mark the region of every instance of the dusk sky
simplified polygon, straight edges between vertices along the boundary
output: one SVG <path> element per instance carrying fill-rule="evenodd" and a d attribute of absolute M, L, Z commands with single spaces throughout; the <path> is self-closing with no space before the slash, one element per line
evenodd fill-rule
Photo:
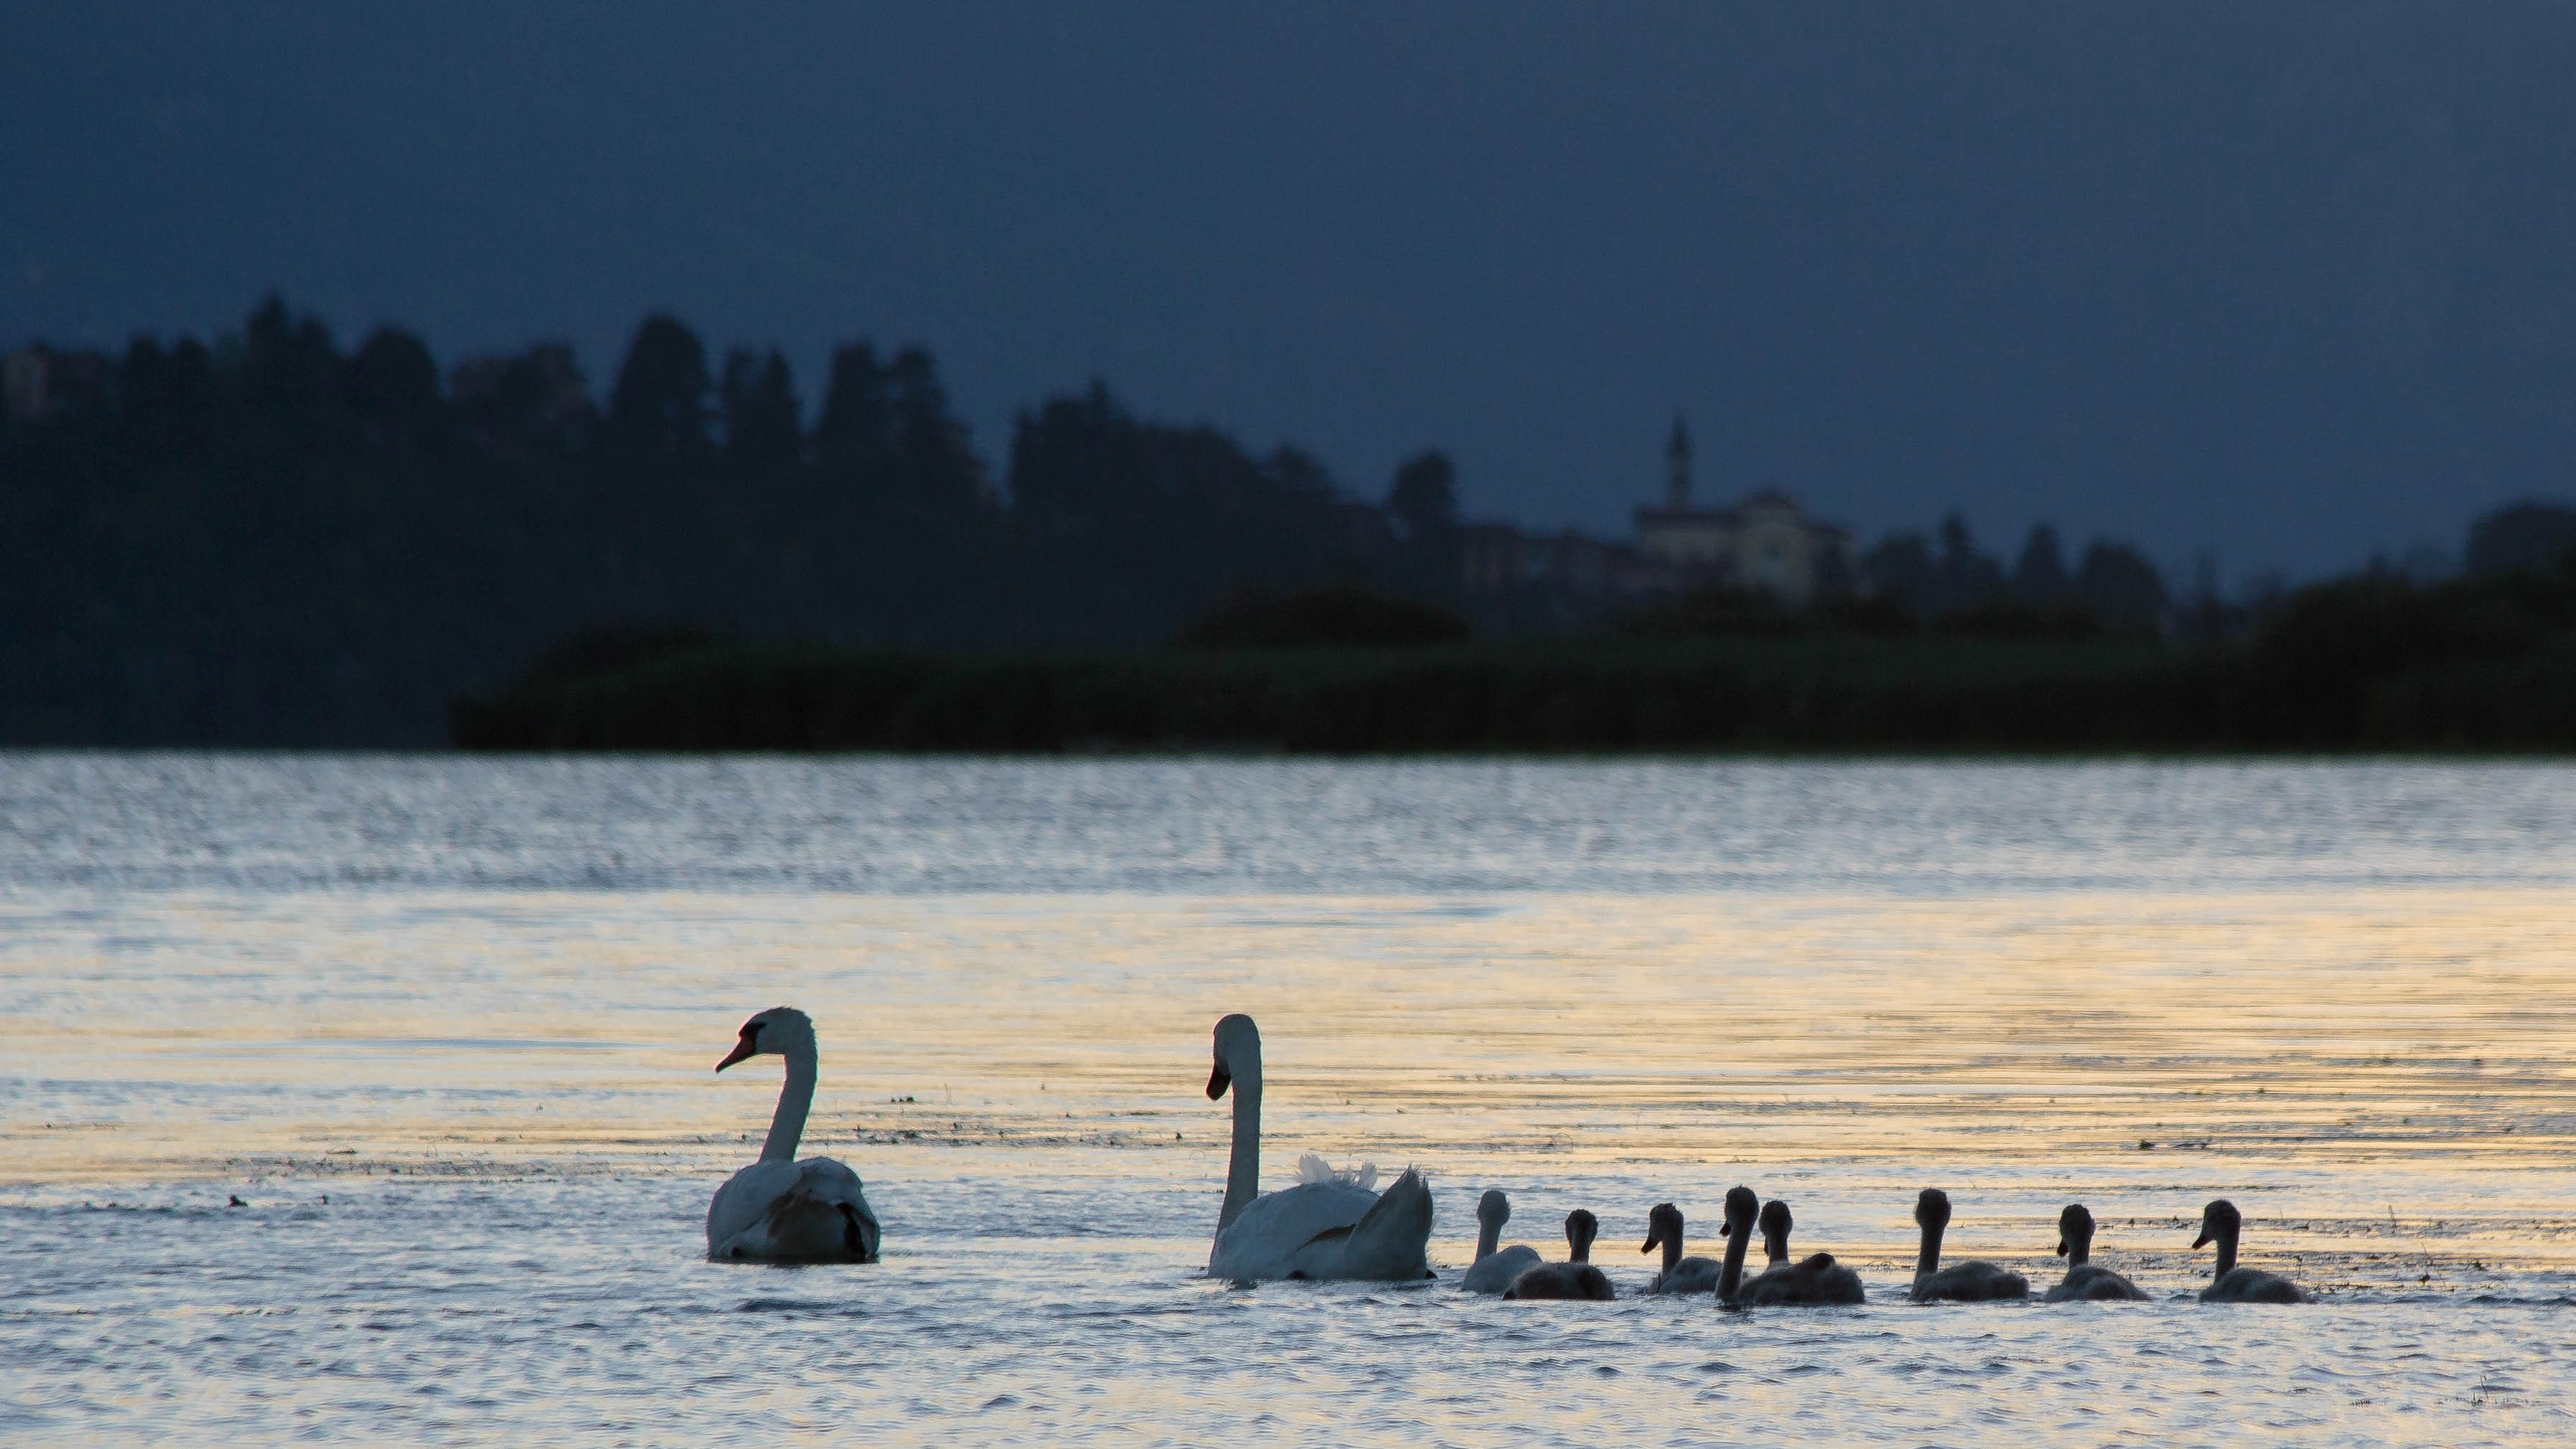
<path fill-rule="evenodd" d="M 1629 508 L 1655 494 L 1672 410 L 1689 413 L 1706 498 L 1778 486 L 1869 537 L 1963 509 L 1988 549 L 2009 554 L 2032 521 L 2133 539 L 2176 572 L 2207 550 L 2230 583 L 2260 568 L 2315 575 L 2426 540 L 2454 550 L 2470 517 L 2506 500 L 2576 491 L 2576 5 L 1237 6 L 437 6 L 28 3 L 0 31 L 0 344 L 117 345 L 135 330 L 223 332 L 272 288 L 353 340 L 378 321 L 419 330 L 443 359 L 568 337 L 602 392 L 640 315 L 667 308 L 722 346 L 783 346 L 811 409 L 834 341 L 928 344 L 998 469 L 1016 410 L 1099 376 L 1140 413 L 1311 448 L 1352 491 L 1375 497 L 1408 452 L 1448 448 L 1471 515 L 1624 535 Z"/>

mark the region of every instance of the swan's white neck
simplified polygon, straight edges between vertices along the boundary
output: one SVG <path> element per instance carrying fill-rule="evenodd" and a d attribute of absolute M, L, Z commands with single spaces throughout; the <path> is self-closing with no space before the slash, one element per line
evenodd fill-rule
<path fill-rule="evenodd" d="M 1260 1142 L 1260 1107 L 1262 1091 L 1262 1066 L 1256 1050 L 1249 1061 L 1229 1061 L 1233 1107 L 1231 1154 L 1226 1190 L 1218 1230 L 1220 1235 L 1259 1194 Z"/>
<path fill-rule="evenodd" d="M 1920 1278 L 1934 1273 L 1938 1270 L 1945 1225 L 1938 1222 L 1927 1222 L 1921 1225 L 1921 1239 L 1916 1276 Z"/>
<path fill-rule="evenodd" d="M 817 1047 L 810 1037 L 790 1041 L 782 1053 L 786 1064 L 785 1078 L 772 1123 L 761 1153 L 761 1161 L 793 1161 L 809 1114 L 818 1076 Z"/>

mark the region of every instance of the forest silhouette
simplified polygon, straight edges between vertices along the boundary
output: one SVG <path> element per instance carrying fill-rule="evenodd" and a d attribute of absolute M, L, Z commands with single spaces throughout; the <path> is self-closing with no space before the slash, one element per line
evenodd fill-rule
<path fill-rule="evenodd" d="M 2479 521 L 2465 579 L 2423 587 L 2385 568 L 2264 601 L 2222 601 L 2205 583 L 2179 600 L 2135 549 L 2096 539 L 2072 560 L 2048 526 L 2034 526 L 2010 568 L 1978 549 L 1964 519 L 1882 540 L 1809 609 L 1723 586 L 1646 599 L 1475 597 L 1461 591 L 1456 470 L 1438 451 L 1408 459 L 1373 504 L 1292 446 L 1257 455 L 1218 429 L 1139 420 L 1098 381 L 1021 412 L 997 481 L 954 412 L 927 350 L 838 347 L 811 425 L 791 367 L 774 349 L 711 353 L 686 323 L 657 313 L 639 325 L 601 405 L 568 346 L 466 359 L 444 375 L 419 337 L 385 326 L 344 352 L 327 327 L 271 297 L 215 344 L 138 336 L 120 357 L 55 352 L 42 413 L 0 425 L 0 743 L 631 748 L 2010 748 L 2570 748 L 2575 513 L 2536 502 Z"/>

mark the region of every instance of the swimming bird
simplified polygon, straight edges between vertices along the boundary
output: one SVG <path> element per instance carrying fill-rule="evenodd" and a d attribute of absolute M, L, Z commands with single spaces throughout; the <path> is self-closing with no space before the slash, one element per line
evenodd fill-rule
<path fill-rule="evenodd" d="M 1479 1233 L 1475 1260 L 1462 1276 L 1462 1286 L 1469 1292 L 1503 1294 L 1520 1274 L 1542 1263 L 1539 1251 L 1522 1243 L 1498 1250 L 1499 1232 L 1511 1213 L 1507 1195 L 1499 1189 L 1490 1189 L 1481 1195 L 1477 1210 Z"/>
<path fill-rule="evenodd" d="M 2278 1275 L 2236 1265 L 2242 1216 L 2232 1203 L 2221 1198 L 2206 1205 L 2199 1232 L 2192 1245 L 2195 1249 L 2215 1241 L 2217 1245 L 2217 1262 L 2212 1282 L 2199 1293 L 2203 1303 L 2310 1303 L 2310 1296 L 2296 1284 Z"/>
<path fill-rule="evenodd" d="M 1243 1281 L 1283 1279 L 1405 1281 L 1432 1276 L 1425 1256 L 1433 1218 L 1432 1195 L 1419 1172 L 1409 1168 L 1382 1194 L 1374 1192 L 1375 1168 L 1337 1174 L 1311 1153 L 1300 1160 L 1300 1183 L 1270 1194 L 1258 1193 L 1262 1064 L 1260 1037 L 1251 1017 L 1237 1013 L 1219 1020 L 1214 1031 L 1214 1065 L 1206 1092 L 1213 1101 L 1234 1090 L 1231 1156 L 1224 1200 L 1207 1270 L 1211 1276 Z"/>
<path fill-rule="evenodd" d="M 1767 1263 L 1766 1270 L 1785 1266 L 1789 1261 L 1787 1243 L 1792 1220 L 1788 1205 L 1782 1200 L 1771 1200 L 1763 1205 L 1757 1219 L 1764 1239 Z"/>
<path fill-rule="evenodd" d="M 759 1161 L 735 1173 L 712 1197 L 706 1221 L 709 1259 L 802 1262 L 876 1262 L 881 1238 L 880 1223 L 864 1198 L 862 1180 L 841 1162 L 825 1157 L 795 1158 L 817 1081 L 817 1043 L 811 1020 L 800 1010 L 782 1005 L 757 1014 L 742 1025 L 735 1048 L 715 1067 L 718 1072 L 758 1054 L 779 1054 L 785 1058 L 785 1080 Z"/>
<path fill-rule="evenodd" d="M 1787 1240 L 1793 1221 L 1786 1203 L 1777 1200 L 1764 1204 L 1759 1218 L 1775 1263 L 1762 1274 L 1743 1284 L 1731 1305 L 1743 1307 L 1774 1305 L 1807 1306 L 1860 1304 L 1865 1300 L 1864 1286 L 1855 1271 L 1838 1263 L 1831 1254 L 1819 1253 L 1794 1263 L 1787 1262 Z"/>
<path fill-rule="evenodd" d="M 2088 1263 L 2090 1246 L 2096 1226 L 2088 1210 L 2081 1204 L 2070 1204 L 2061 1213 L 2061 1240 L 2055 1251 L 2069 1259 L 2065 1279 L 2045 1292 L 2044 1302 L 2127 1300 L 2142 1301 L 2148 1297 L 2136 1285 L 2120 1273 Z"/>
<path fill-rule="evenodd" d="M 1662 1247 L 1662 1267 L 1648 1286 L 1647 1293 L 1658 1295 L 1711 1292 L 1718 1284 L 1722 1271 L 1720 1262 L 1703 1256 L 1684 1257 L 1684 1218 L 1677 1206 L 1669 1201 L 1655 1205 L 1649 1212 L 1649 1232 L 1640 1253 L 1651 1253 Z"/>
<path fill-rule="evenodd" d="M 1578 1208 L 1569 1213 L 1565 1228 L 1570 1247 L 1570 1260 L 1562 1264 L 1539 1264 L 1520 1273 L 1503 1295 L 1508 1300 L 1562 1299 L 1605 1301 L 1615 1299 L 1615 1292 L 1606 1275 L 1589 1261 L 1589 1250 L 1598 1232 L 1598 1220 L 1590 1211 Z"/>
<path fill-rule="evenodd" d="M 1927 1188 L 1921 1192 L 1913 1215 L 1921 1230 L 1921 1243 L 1916 1272 L 1909 1295 L 1914 1302 L 1951 1301 L 1986 1301 L 2027 1298 L 2029 1286 L 2024 1276 L 1983 1260 L 1968 1260 L 1945 1269 L 1940 1266 L 1941 1242 L 1953 1211 L 1945 1191 Z"/>

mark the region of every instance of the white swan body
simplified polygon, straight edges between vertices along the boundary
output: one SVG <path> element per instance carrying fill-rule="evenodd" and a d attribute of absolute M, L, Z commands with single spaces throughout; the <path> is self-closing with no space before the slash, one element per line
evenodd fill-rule
<path fill-rule="evenodd" d="M 712 1197 L 706 1221 L 709 1258 L 719 1260 L 871 1263 L 877 1260 L 882 1228 L 865 1199 L 860 1178 L 842 1163 L 828 1158 L 794 1159 L 816 1084 L 818 1051 L 810 1019 L 792 1007 L 779 1007 L 757 1014 L 743 1025 L 736 1048 L 715 1068 L 719 1071 L 754 1055 L 772 1053 L 786 1057 L 786 1078 L 759 1161 L 736 1172 Z"/>
<path fill-rule="evenodd" d="M 2275 1274 L 2235 1264 L 2242 1221 L 2240 1212 L 2223 1198 L 2206 1205 L 2200 1231 L 2193 1244 L 2194 1249 L 2215 1241 L 2219 1252 L 2212 1282 L 2199 1293 L 2203 1303 L 2306 1303 L 2313 1300 L 2294 1282 Z"/>
<path fill-rule="evenodd" d="M 2070 1262 L 2064 1279 L 2047 1290 L 2042 1301 L 2049 1303 L 2081 1301 L 2144 1301 L 2148 1296 L 2121 1273 L 2089 1263 L 2089 1249 L 2096 1227 L 2088 1210 L 2080 1204 L 2071 1204 L 2061 1212 L 2061 1240 L 2056 1251 Z"/>
<path fill-rule="evenodd" d="M 1301 1160 L 1301 1182 L 1278 1192 L 1258 1194 L 1262 1065 L 1258 1030 L 1250 1017 L 1234 1013 L 1216 1024 L 1214 1065 L 1207 1091 L 1212 1101 L 1234 1091 L 1233 1131 L 1227 1188 L 1207 1271 L 1211 1276 L 1246 1282 L 1282 1279 L 1408 1281 L 1432 1276 L 1426 1257 L 1433 1216 L 1430 1191 L 1419 1173 L 1409 1168 L 1383 1193 L 1373 1192 L 1375 1169 L 1337 1174 L 1311 1154 Z"/>
<path fill-rule="evenodd" d="M 1461 1283 L 1466 1291 L 1496 1295 L 1505 1292 L 1520 1274 L 1540 1264 L 1541 1258 L 1536 1249 L 1520 1243 L 1507 1248 L 1497 1248 L 1501 1226 L 1510 1218 L 1509 1200 L 1501 1190 L 1492 1188 L 1481 1196 L 1477 1211 L 1480 1228 L 1475 1260 L 1462 1276 Z"/>
<path fill-rule="evenodd" d="M 1918 1265 L 1909 1295 L 1914 1302 L 2022 1300 L 2029 1295 L 2026 1277 L 1981 1259 L 1940 1267 L 1941 1241 L 1953 1211 L 1948 1198 L 1941 1189 L 1926 1189 L 1919 1195 L 1915 1216 L 1922 1234 Z"/>
<path fill-rule="evenodd" d="M 1567 1215 L 1566 1232 L 1570 1247 L 1570 1260 L 1561 1264 L 1540 1263 L 1521 1272 L 1502 1295 L 1508 1300 L 1569 1300 L 1612 1301 L 1617 1295 L 1606 1275 L 1589 1261 L 1589 1250 L 1598 1233 L 1598 1218 L 1588 1210 L 1577 1208 Z"/>

